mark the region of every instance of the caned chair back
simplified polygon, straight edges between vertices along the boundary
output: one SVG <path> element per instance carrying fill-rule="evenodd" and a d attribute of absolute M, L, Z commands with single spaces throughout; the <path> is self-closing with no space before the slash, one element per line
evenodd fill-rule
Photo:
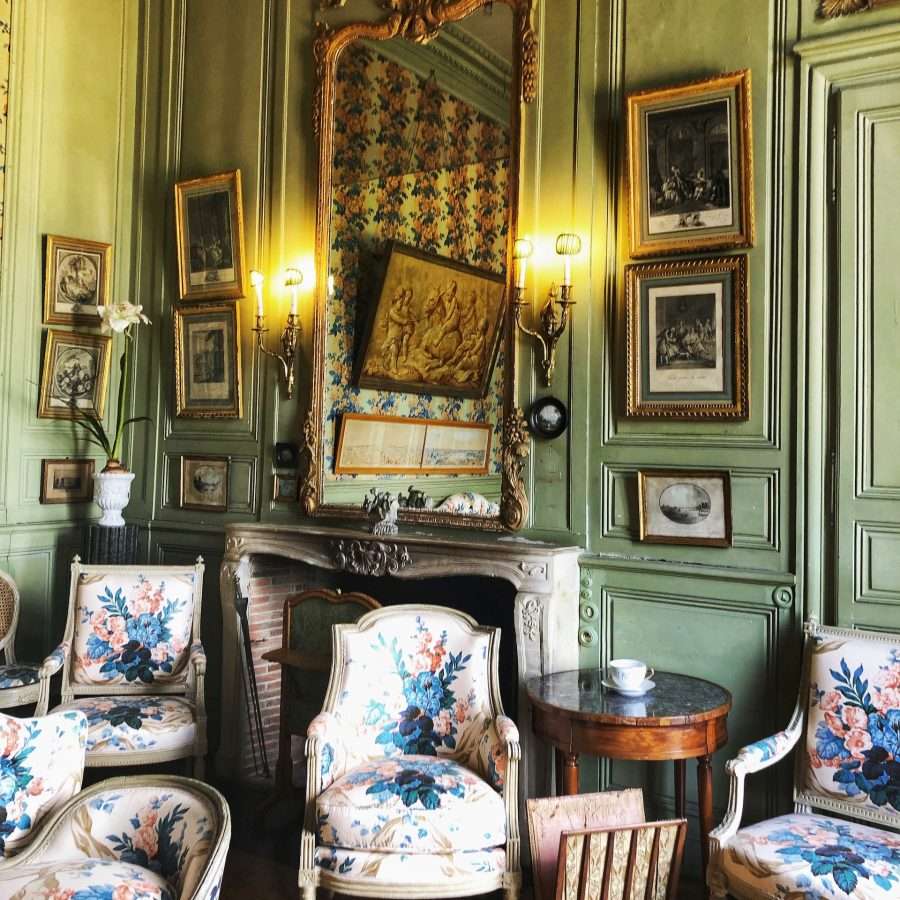
<path fill-rule="evenodd" d="M 14 647 L 15 634 L 18 622 L 20 603 L 20 595 L 14 579 L 7 573 L 0 569 L 0 649 L 3 653 L 3 661 L 8 664 L 16 663 Z"/>
<path fill-rule="evenodd" d="M 184 692 L 194 675 L 188 663 L 191 644 L 199 640 L 203 563 L 183 566 L 142 566 L 82 565 L 76 556 L 71 568 L 69 611 L 65 637 L 72 651 L 67 655 L 63 678 L 63 699 L 65 703 L 75 694 Z"/>
<path fill-rule="evenodd" d="M 673 900 L 676 896 L 687 825 L 686 819 L 634 825 L 562 832 L 560 840 L 555 900 Z"/>
<path fill-rule="evenodd" d="M 804 651 L 804 689 L 808 690 L 803 739 L 796 753 L 795 802 L 900 828 L 900 635 L 835 628 L 809 623 Z"/>
<path fill-rule="evenodd" d="M 404 754 L 440 755 L 462 760 L 470 758 L 483 735 L 484 720 L 502 714 L 497 675 L 499 629 L 480 626 L 469 616 L 440 606 L 402 605 L 370 611 L 354 625 L 337 625 L 334 629 L 334 660 L 325 708 L 355 735 L 355 749 L 361 757 L 374 758 Z"/>

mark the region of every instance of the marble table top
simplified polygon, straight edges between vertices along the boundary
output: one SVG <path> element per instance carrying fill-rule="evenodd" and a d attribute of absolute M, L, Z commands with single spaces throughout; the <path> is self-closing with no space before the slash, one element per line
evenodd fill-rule
<path fill-rule="evenodd" d="M 598 669 L 583 669 L 560 672 L 529 679 L 526 686 L 530 700 L 535 705 L 570 718 L 601 724 L 624 724 L 661 726 L 698 723 L 726 715 L 733 703 L 730 692 L 715 683 L 694 677 L 665 672 L 656 672 L 652 678 L 655 688 L 638 697 L 625 696 L 601 685 L 603 671 Z"/>

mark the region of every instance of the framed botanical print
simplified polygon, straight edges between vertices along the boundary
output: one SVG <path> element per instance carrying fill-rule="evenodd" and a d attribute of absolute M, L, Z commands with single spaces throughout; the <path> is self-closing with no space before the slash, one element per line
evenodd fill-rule
<path fill-rule="evenodd" d="M 182 456 L 181 463 L 180 507 L 184 509 L 214 512 L 225 512 L 227 508 L 229 465 L 228 458 L 216 457 Z"/>
<path fill-rule="evenodd" d="M 44 300 L 44 321 L 49 324 L 84 324 L 100 326 L 97 307 L 108 305 L 112 251 L 111 244 L 47 234 L 45 241 Z"/>
<path fill-rule="evenodd" d="M 748 69 L 675 87 L 637 92 L 627 97 L 628 137 L 629 228 L 631 256 L 636 257 L 750 246 L 754 240 L 754 218 L 752 184 L 751 76 Z"/>
<path fill-rule="evenodd" d="M 732 526 L 730 473 L 725 471 L 677 470 L 650 470 L 638 472 L 639 513 L 640 517 L 640 540 L 645 542 L 722 547 L 730 547 L 732 542 Z"/>
<path fill-rule="evenodd" d="M 747 262 L 745 254 L 680 262 L 662 262 L 626 266 L 627 384 L 627 416 L 692 419 L 746 419 L 749 415 Z"/>
<path fill-rule="evenodd" d="M 241 180 L 240 169 L 215 175 L 176 183 L 175 188 L 176 230 L 180 294 L 182 300 L 232 299 L 244 296 L 244 258 Z"/>
<path fill-rule="evenodd" d="M 175 356 L 176 412 L 177 417 L 212 418 L 240 418 L 242 412 L 239 322 L 235 303 L 199 305 L 175 309 Z"/>
<path fill-rule="evenodd" d="M 110 368 L 110 350 L 111 340 L 109 336 L 73 333 L 50 329 L 47 334 L 40 388 L 38 418 L 77 419 L 82 413 L 102 418 L 107 394 Z"/>
<path fill-rule="evenodd" d="M 40 496 L 40 504 L 53 504 L 87 502 L 93 498 L 93 475 L 96 462 L 92 459 L 67 459 L 42 459 L 42 472 Z"/>
<path fill-rule="evenodd" d="M 503 276 L 399 243 L 389 244 L 386 268 L 376 300 L 372 303 L 356 360 L 356 381 L 360 387 L 444 396 L 483 398 L 487 392 L 501 335 L 507 283 Z"/>

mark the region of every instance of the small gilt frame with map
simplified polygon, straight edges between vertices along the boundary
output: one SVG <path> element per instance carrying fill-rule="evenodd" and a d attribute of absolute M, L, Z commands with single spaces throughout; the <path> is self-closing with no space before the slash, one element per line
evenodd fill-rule
<path fill-rule="evenodd" d="M 358 387 L 479 399 L 486 395 L 501 336 L 506 294 L 506 279 L 501 275 L 392 241 L 387 247 L 385 271 L 378 297 L 371 305 L 356 357 L 355 378 Z"/>

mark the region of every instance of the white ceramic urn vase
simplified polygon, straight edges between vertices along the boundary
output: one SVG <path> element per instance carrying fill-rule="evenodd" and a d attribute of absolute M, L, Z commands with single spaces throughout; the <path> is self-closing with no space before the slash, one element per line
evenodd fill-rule
<path fill-rule="evenodd" d="M 111 527 L 118 527 L 126 524 L 121 512 L 128 504 L 130 497 L 130 488 L 136 474 L 128 471 L 115 460 L 111 460 L 101 472 L 94 475 L 94 501 L 100 508 L 103 514 L 99 522 L 100 526 Z"/>

